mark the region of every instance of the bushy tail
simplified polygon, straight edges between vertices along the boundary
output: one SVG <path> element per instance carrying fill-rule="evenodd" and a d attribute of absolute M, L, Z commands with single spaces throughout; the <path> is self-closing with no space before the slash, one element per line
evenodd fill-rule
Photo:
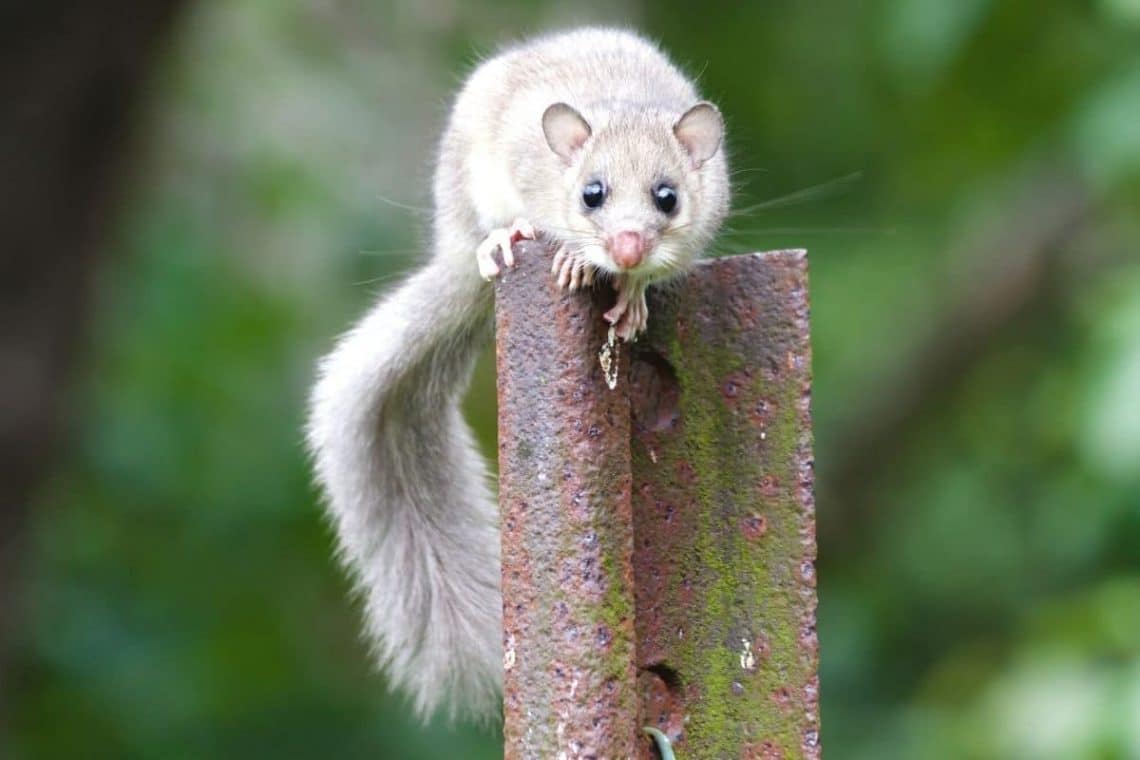
<path fill-rule="evenodd" d="M 480 346 L 489 333 L 490 293 L 483 282 L 456 282 L 455 272 L 438 271 L 432 263 L 379 302 L 320 363 L 319 378 L 311 394 L 307 439 L 338 539 L 339 553 L 365 601 L 366 625 L 378 659 L 392 684 L 409 692 L 422 718 L 443 706 L 449 714 L 485 719 L 498 713 L 501 676 L 501 619 L 498 514 L 487 484 L 487 469 L 458 407 Z"/>

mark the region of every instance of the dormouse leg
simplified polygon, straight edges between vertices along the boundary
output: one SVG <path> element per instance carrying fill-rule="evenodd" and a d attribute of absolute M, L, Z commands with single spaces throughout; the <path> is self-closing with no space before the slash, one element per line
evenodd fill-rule
<path fill-rule="evenodd" d="M 617 336 L 628 342 L 635 338 L 637 334 L 644 331 L 647 325 L 648 313 L 645 297 L 646 283 L 641 280 L 632 280 L 623 276 L 616 281 L 617 301 L 614 306 L 604 314 L 604 318 L 615 327 Z"/>

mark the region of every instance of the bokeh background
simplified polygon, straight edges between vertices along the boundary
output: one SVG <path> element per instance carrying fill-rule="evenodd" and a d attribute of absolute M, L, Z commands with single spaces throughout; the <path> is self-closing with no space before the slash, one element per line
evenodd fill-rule
<path fill-rule="evenodd" d="M 696 4 L 679 0 L 550 2 L 186 0 L 180 3 L 97 3 L 61 14 L 10 48 L 4 86 L 25 85 L 18 119 L 56 113 L 71 134 L 117 144 L 106 166 L 52 147 L 53 126 L 29 131 L 23 186 L 4 191 L 20 201 L 65 164 L 99 188 L 71 198 L 42 194 L 50 225 L 9 252 L 6 306 L 35 300 L 35 324 L 6 322 L 4 335 L 39 335 L 47 313 L 69 315 L 57 351 L 58 396 L 16 381 L 18 364 L 5 368 L 6 423 L 32 408 L 48 410 L 34 446 L 8 438 L 5 562 L 2 756 L 16 758 L 133 757 L 496 758 L 501 744 L 494 730 L 419 724 L 370 668 L 347 584 L 337 569 L 300 445 L 304 398 L 316 358 L 388 282 L 419 259 L 433 146 L 455 86 L 478 57 L 525 33 L 582 22 L 627 23 L 660 40 L 728 116 L 739 209 L 717 252 L 800 246 L 810 249 L 815 363 L 823 745 L 830 758 L 1140 758 L 1140 0 L 883 0 Z M 484 360 L 468 408 L 488 453 L 494 454 L 493 374 Z M 122 75 L 117 84 L 75 74 L 70 90 L 49 87 L 62 67 Z M 45 283 L 63 283 L 78 266 L 77 289 L 53 307 Z M 51 111 L 50 93 L 66 91 L 73 100 L 111 106 Z M 88 231 L 67 255 L 49 245 L 77 225 Z M 32 260 L 51 263 L 34 286 L 17 279 Z"/>

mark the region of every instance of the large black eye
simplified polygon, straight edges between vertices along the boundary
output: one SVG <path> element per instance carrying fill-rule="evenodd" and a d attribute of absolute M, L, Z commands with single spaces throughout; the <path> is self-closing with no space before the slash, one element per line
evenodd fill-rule
<path fill-rule="evenodd" d="M 605 199 L 605 188 L 602 182 L 598 181 L 592 181 L 585 185 L 583 189 L 582 196 L 583 202 L 587 208 L 595 209 L 601 206 Z"/>
<path fill-rule="evenodd" d="M 660 184 L 653 189 L 652 193 L 656 207 L 662 212 L 668 214 L 672 213 L 675 209 L 677 204 L 677 194 L 674 188 L 666 184 Z"/>

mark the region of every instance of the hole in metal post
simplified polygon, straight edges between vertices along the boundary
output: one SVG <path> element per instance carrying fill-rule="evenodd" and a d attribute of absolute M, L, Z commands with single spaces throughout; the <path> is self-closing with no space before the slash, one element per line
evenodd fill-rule
<path fill-rule="evenodd" d="M 659 663 L 647 666 L 643 669 L 654 674 L 660 678 L 671 693 L 677 693 L 682 688 L 681 680 L 678 672 L 671 667 L 663 663 Z"/>
<path fill-rule="evenodd" d="M 636 429 L 647 431 L 659 431 L 676 427 L 680 418 L 680 386 L 675 370 L 665 357 L 651 350 L 637 350 L 631 357 L 630 381 L 632 422 Z"/>

